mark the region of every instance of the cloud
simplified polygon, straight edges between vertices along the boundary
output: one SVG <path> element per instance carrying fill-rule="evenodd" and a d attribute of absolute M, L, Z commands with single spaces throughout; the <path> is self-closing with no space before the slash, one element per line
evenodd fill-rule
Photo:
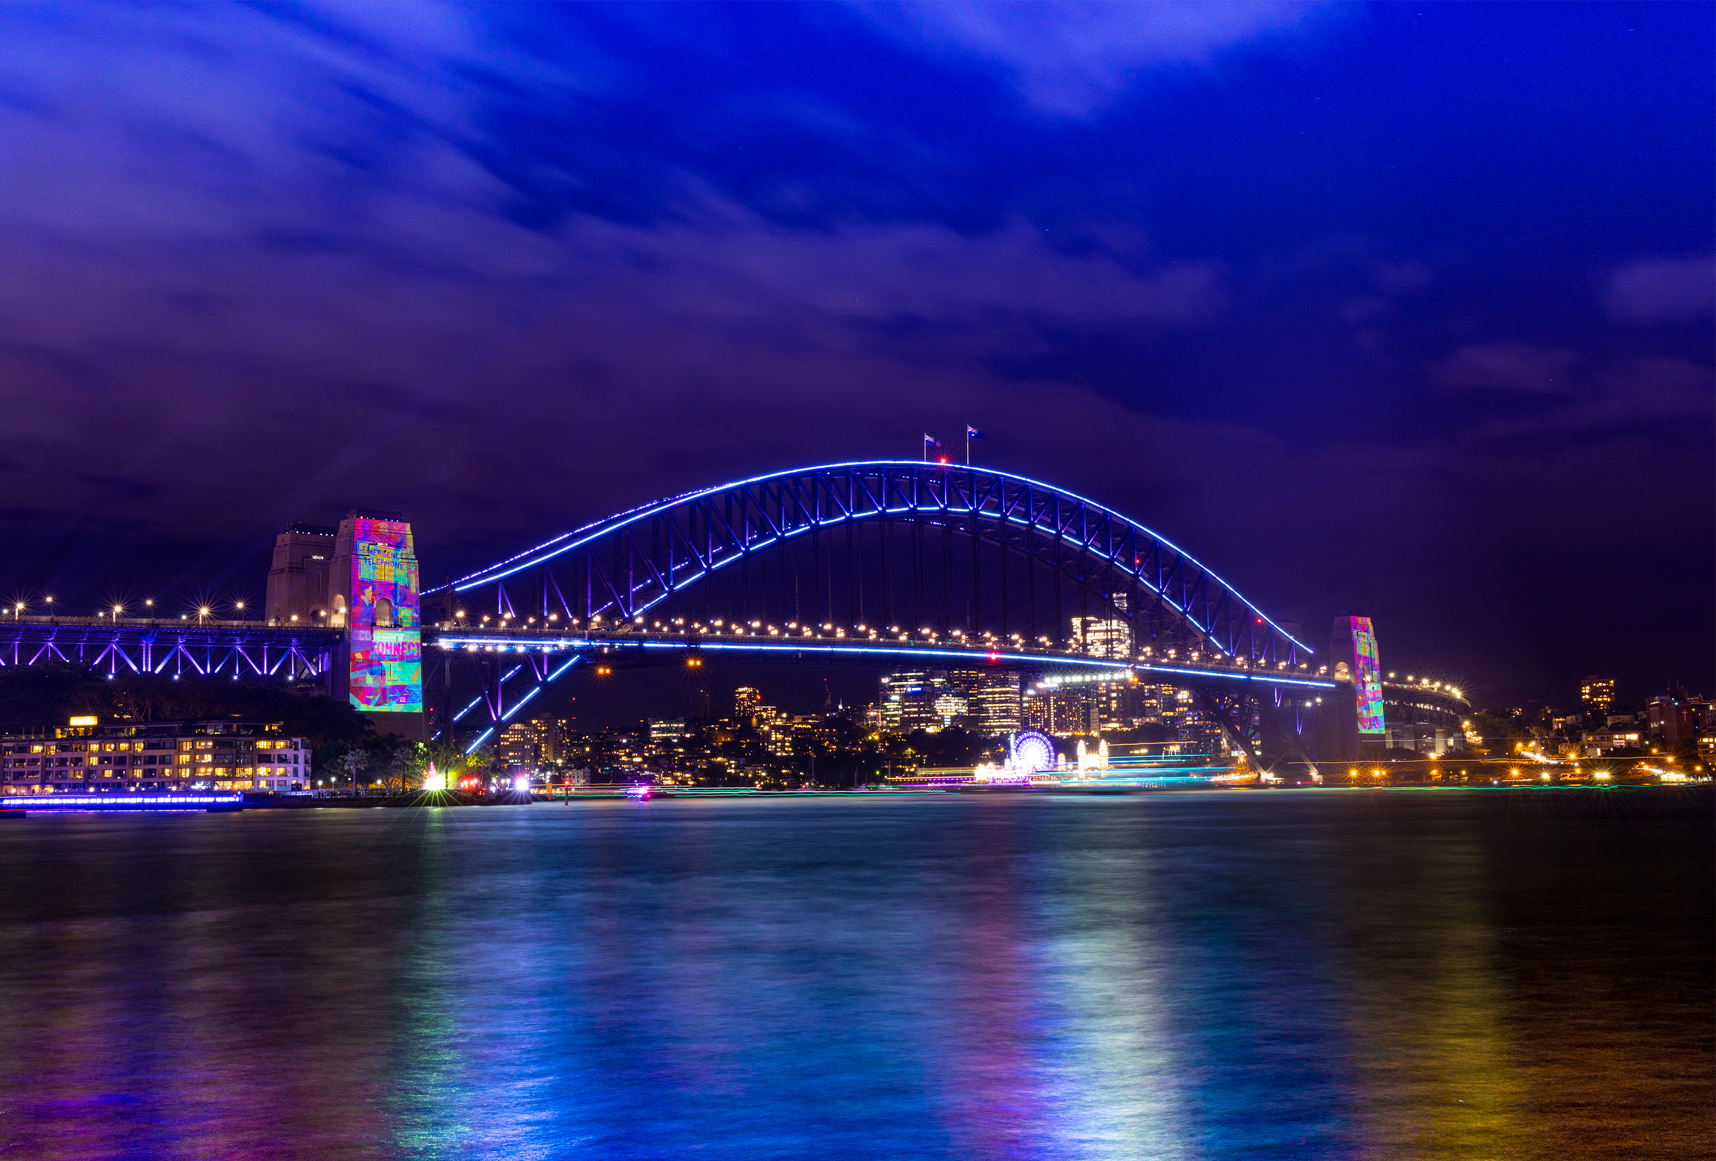
<path fill-rule="evenodd" d="M 1575 352 L 1561 348 L 1540 347 L 1518 342 L 1506 341 L 1461 348 L 1431 372 L 1433 379 L 1446 388 L 1466 390 L 1493 390 L 1527 393 L 1557 393 L 1569 391 L 1574 387 L 1568 376 L 1577 359 Z"/>
<path fill-rule="evenodd" d="M 1223 48 L 1302 23 L 1313 4 L 1268 0 L 1236 3 L 1213 0 L 1206 2 L 1115 3 L 983 3 L 965 2 L 859 6 L 877 24 L 916 44 L 988 60 L 1007 72 L 1033 108 L 1052 115 L 1085 117 L 1118 97 L 1144 69 L 1162 64 L 1208 62 Z"/>
<path fill-rule="evenodd" d="M 1027 221 L 1039 191 L 1027 183 L 977 195 L 963 137 L 924 135 L 828 91 L 771 76 L 753 92 L 715 69 L 726 105 L 709 110 L 673 83 L 702 65 L 677 51 L 652 62 L 633 37 L 564 31 L 585 8 L 350 8 L 32 8 L 28 20 L 1 12 L 0 133 L 0 383 L 9 416 L 29 418 L 0 461 L 0 529 L 15 574 L 36 564 L 86 588 L 130 539 L 196 573 L 212 560 L 259 584 L 253 555 L 287 518 L 329 518 L 353 503 L 405 509 L 417 520 L 426 578 L 440 580 L 603 513 L 727 477 L 853 456 L 914 455 L 920 435 L 984 426 L 983 460 L 1098 496 L 1183 542 L 1269 610 L 1313 622 L 1330 600 L 1370 605 L 1392 626 L 1478 626 L 1457 647 L 1495 651 L 1479 631 L 1518 612 L 1433 561 L 1612 550 L 1622 541 L 1582 537 L 1595 526 L 1669 545 L 1699 543 L 1708 515 L 1709 370 L 1696 350 L 1599 351 L 1551 317 L 1520 326 L 1541 342 L 1455 340 L 1428 376 L 1442 393 L 1411 391 L 1421 372 L 1379 343 L 1340 363 L 1312 315 L 1342 301 L 1367 330 L 1468 335 L 1487 307 L 1451 260 L 1434 270 L 1468 306 L 1454 327 L 1421 292 L 1433 271 L 1357 234 L 1273 275 L 1236 244 L 1223 263 L 1137 203 L 1080 185 L 1065 198 L 1069 219 Z M 1300 8 L 923 8 L 883 13 L 898 34 L 942 53 L 933 75 L 1006 70 L 1036 110 L 1067 116 L 1098 111 L 1153 66 L 1218 60 L 1226 47 L 1303 23 Z M 1685 258 L 1616 271 L 1615 317 L 1682 317 Z M 821 156 L 761 132 L 778 125 L 863 155 L 862 180 L 890 190 L 939 183 L 933 197 L 852 196 Z M 972 113 L 970 137 L 1022 140 L 1103 129 L 1025 119 L 1011 106 Z M 761 187 L 727 179 L 707 158 L 741 144 L 773 151 Z M 1560 605 L 1535 599 L 1526 611 L 1594 605 L 1614 575 L 1578 568 Z M 1532 563 L 1517 588 L 1554 594 L 1563 570 Z M 1316 376 L 1316 387 L 1272 412 L 1281 384 Z M 628 103 L 653 90 L 668 112 L 639 120 Z M 1464 591 L 1465 613 L 1417 582 Z M 546 212 L 517 211 L 538 190 Z"/>
<path fill-rule="evenodd" d="M 36 99 L 0 107 L 5 165 L 32 178 L 0 185 L 0 222 L 9 250 L 0 279 L 0 371 L 10 412 L 38 415 L 29 444 L 0 475 L 9 491 L 52 477 L 59 522 L 84 512 L 121 525 L 161 520 L 184 538 L 216 526 L 241 538 L 351 497 L 444 513 L 437 523 L 501 541 L 639 497 L 633 488 L 702 483 L 704 461 L 794 462 L 807 456 L 805 432 L 827 432 L 844 450 L 873 450 L 944 405 L 970 411 L 1009 357 L 1075 336 L 1121 332 L 1135 341 L 1214 318 L 1228 302 L 1223 268 L 1210 261 L 1147 262 L 1140 253 L 1066 252 L 1021 219 L 967 232 L 931 222 L 848 220 L 823 228 L 783 225 L 725 199 L 685 171 L 672 175 L 666 213 L 645 224 L 574 212 L 536 229 L 507 214 L 511 186 L 479 161 L 481 118 L 452 98 L 454 80 L 421 107 L 408 86 L 438 89 L 430 62 L 414 70 L 388 54 L 343 50 L 294 29 L 263 29 L 243 10 L 234 25 L 190 23 L 176 56 L 157 43 L 155 67 L 175 80 L 159 89 L 120 52 L 98 86 L 82 84 L 47 52 L 21 82 Z M 517 474 L 525 464 L 551 464 L 560 486 L 593 472 L 578 497 L 540 496 Z M 55 467 L 99 443 L 104 477 L 65 478 Z M 114 482 L 160 474 L 162 495 L 139 496 Z M 585 432 L 614 433 L 577 453 L 565 455 L 566 440 Z M 1040 411 L 1071 406 L 1050 391 L 1035 399 Z"/>
<path fill-rule="evenodd" d="M 1604 303 L 1612 317 L 1625 322 L 1643 324 L 1678 322 L 1708 318 L 1716 311 L 1716 258 L 1705 256 L 1643 259 L 1623 265 L 1611 274 Z"/>
<path fill-rule="evenodd" d="M 1435 278 L 1428 265 L 1420 261 L 1392 262 L 1378 262 L 1376 269 L 1376 281 L 1378 289 L 1385 295 L 1396 296 L 1408 294 L 1428 286 Z"/>

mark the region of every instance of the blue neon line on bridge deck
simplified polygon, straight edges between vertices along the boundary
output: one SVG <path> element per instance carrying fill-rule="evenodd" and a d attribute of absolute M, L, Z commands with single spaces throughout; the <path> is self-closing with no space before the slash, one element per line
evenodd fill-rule
<path fill-rule="evenodd" d="M 1070 665 L 1109 670 L 1121 675 L 1130 671 L 1142 671 L 1333 690 L 1336 683 L 1308 678 L 1278 676 L 1267 673 L 1193 669 L 1138 662 L 1133 663 L 1078 657 L 1054 657 L 1006 652 L 846 645 L 715 641 L 681 642 L 537 638 L 533 639 L 508 638 L 504 643 L 494 638 L 448 636 L 435 638 L 434 644 L 441 646 L 513 644 L 527 647 L 548 645 L 581 648 L 595 648 L 607 645 L 620 648 L 724 650 L 745 652 L 818 653 L 849 655 L 916 656 L 989 662 L 1002 660 L 1037 665 Z"/>

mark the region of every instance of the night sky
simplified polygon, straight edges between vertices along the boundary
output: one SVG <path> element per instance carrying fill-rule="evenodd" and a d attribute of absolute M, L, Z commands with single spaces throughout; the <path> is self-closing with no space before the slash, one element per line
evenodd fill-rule
<path fill-rule="evenodd" d="M 425 582 L 439 583 L 612 510 L 721 480 L 838 459 L 917 457 L 923 431 L 955 441 L 968 421 L 987 431 L 976 459 L 1099 498 L 1174 540 L 1321 646 L 1332 614 L 1351 607 L 1375 616 L 1385 668 L 1448 676 L 1486 702 L 1574 701 L 1582 674 L 1612 673 L 1635 704 L 1675 680 L 1712 692 L 1716 129 L 1716 9 L 1709 5 L 1246 5 L 1185 6 L 0 6 L 0 595 L 77 611 L 119 601 L 260 600 L 272 536 L 288 520 L 336 521 L 350 505 L 404 510 L 415 524 Z"/>

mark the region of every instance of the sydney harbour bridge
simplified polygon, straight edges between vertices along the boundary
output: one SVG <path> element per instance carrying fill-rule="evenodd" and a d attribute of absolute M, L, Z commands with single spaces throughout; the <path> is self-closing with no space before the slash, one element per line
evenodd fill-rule
<path fill-rule="evenodd" d="M 1287 765 L 1316 774 L 1318 716 L 1352 704 L 1350 684 L 1323 676 L 1310 651 L 1204 564 L 1137 521 L 1063 488 L 991 469 L 920 461 L 868 461 L 782 471 L 686 493 L 597 520 L 422 595 L 422 692 L 431 733 L 477 747 L 578 666 L 703 665 L 723 658 L 944 668 L 988 667 L 1041 672 L 1073 669 L 1189 689 L 1235 747 L 1268 769 Z M 90 618 L 27 616 L 15 609 L 0 634 L 0 665 L 24 665 L 61 658 L 107 671 L 329 679 L 346 631 L 307 624 L 136 617 L 115 609 Z M 1086 631 L 1094 623 L 1111 627 L 1098 641 Z"/>

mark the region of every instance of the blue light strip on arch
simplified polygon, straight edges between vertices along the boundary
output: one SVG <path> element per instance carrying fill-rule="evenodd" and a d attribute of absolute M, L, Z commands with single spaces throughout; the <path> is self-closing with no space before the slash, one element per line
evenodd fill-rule
<path fill-rule="evenodd" d="M 990 468 L 930 464 L 908 460 L 844 462 L 779 471 L 681 494 L 623 511 L 564 534 L 482 570 L 429 591 L 463 591 L 500 580 L 582 546 L 647 517 L 691 501 L 768 481 L 822 472 L 858 469 L 902 468 L 914 471 L 929 469 L 953 472 L 979 473 L 1043 489 L 1087 505 L 1146 534 L 1202 570 L 1279 635 L 1309 653 L 1310 647 L 1287 633 L 1220 576 L 1171 541 L 1138 522 L 1098 502 L 1045 482 Z M 820 521 L 823 525 L 838 523 L 848 518 L 843 516 L 836 520 Z M 951 508 L 943 504 L 941 511 L 972 511 Z M 900 512 L 922 511 L 921 507 Z M 771 544 L 786 536 L 770 539 Z"/>

